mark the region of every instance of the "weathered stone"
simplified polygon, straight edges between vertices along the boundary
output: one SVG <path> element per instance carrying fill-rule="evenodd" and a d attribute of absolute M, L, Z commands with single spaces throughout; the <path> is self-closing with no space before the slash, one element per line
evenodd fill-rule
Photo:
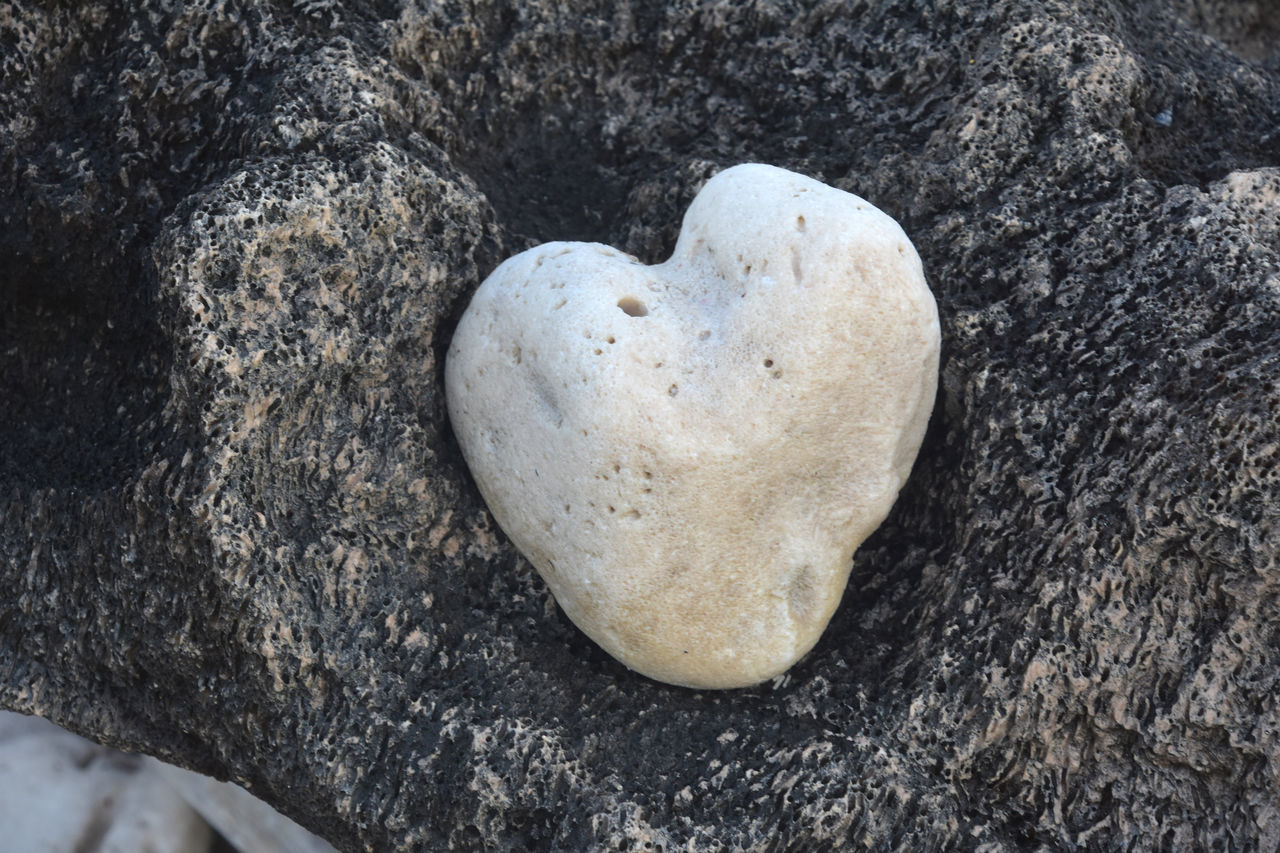
<path fill-rule="evenodd" d="M 936 391 L 939 337 L 937 311 L 915 252 L 899 225 L 865 200 L 777 167 L 744 163 L 710 180 L 688 209 L 673 256 L 653 267 L 598 243 L 548 243 L 507 260 L 480 286 L 454 333 L 445 373 L 450 422 L 477 486 L 502 529 L 538 571 L 572 621 L 620 662 L 659 681 L 698 688 L 742 688 L 778 676 L 812 648 L 841 600 L 854 551 L 883 520 L 906 480 L 927 426 Z"/>
<path fill-rule="evenodd" d="M 344 848 L 824 847 L 840 841 L 883 849 L 1136 847 L 1272 849 L 1280 842 L 1277 508 L 1280 504 L 1280 238 L 1275 116 L 1280 115 L 1280 28 L 1267 4 L 1036 0 L 594 6 L 154 3 L 12 4 L 0 11 L 0 701 L 96 738 L 236 780 Z M 941 391 L 916 467 L 886 523 L 859 549 L 842 608 L 812 653 L 776 684 L 711 696 L 663 686 L 626 671 L 558 616 L 544 585 L 492 525 L 451 438 L 442 400 L 443 353 L 457 315 L 500 258 L 547 239 L 600 240 L 652 262 L 664 257 L 699 179 L 748 160 L 777 163 L 868 199 L 904 225 L 930 274 L 943 328 Z"/>

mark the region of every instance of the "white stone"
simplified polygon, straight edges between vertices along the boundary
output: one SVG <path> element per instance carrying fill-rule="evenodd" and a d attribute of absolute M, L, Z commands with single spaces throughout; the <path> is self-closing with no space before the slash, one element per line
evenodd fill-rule
<path fill-rule="evenodd" d="M 600 244 L 550 243 L 509 258 L 481 285 L 455 331 L 446 368 L 447 403 L 455 434 L 479 489 L 500 526 L 545 579 L 565 613 L 590 637 L 628 667 L 665 682 L 699 688 L 743 687 L 782 673 L 815 644 L 841 599 L 855 549 L 884 519 L 906 479 L 926 428 L 935 394 L 940 334 L 936 308 L 916 253 L 898 223 L 861 198 L 779 168 L 753 164 L 730 168 L 709 181 L 690 206 L 672 259 L 652 267 Z"/>
<path fill-rule="evenodd" d="M 41 719 L 0 712 L 0 851 L 98 851 L 102 853 L 205 853 L 211 848 L 212 834 L 207 823 L 159 778 L 147 771 L 141 758 L 96 745 Z"/>
<path fill-rule="evenodd" d="M 151 759 L 148 766 L 157 778 L 162 779 L 188 803 L 237 850 L 242 852 L 259 851 L 274 853 L 337 853 L 334 847 L 278 812 L 237 785 L 221 781 Z"/>
<path fill-rule="evenodd" d="M 239 788 L 145 757 L 127 754 L 91 743 L 40 718 L 0 712 L 0 851 L 96 851 L 100 853 L 207 853 L 215 846 L 211 823 L 236 850 L 281 853 L 335 853 L 333 848 Z"/>

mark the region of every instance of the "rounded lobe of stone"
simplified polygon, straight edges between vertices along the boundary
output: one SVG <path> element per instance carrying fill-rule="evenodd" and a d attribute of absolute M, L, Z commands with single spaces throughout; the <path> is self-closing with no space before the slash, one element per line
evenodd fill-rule
<path fill-rule="evenodd" d="M 712 178 L 691 203 L 672 258 L 653 267 L 600 244 L 550 243 L 508 259 L 477 290 L 454 335 L 446 369 L 447 401 L 453 428 L 477 485 L 500 526 L 545 579 L 565 613 L 591 638 L 627 666 L 660 681 L 697 688 L 748 686 L 784 672 L 815 644 L 840 601 L 856 547 L 882 522 L 906 479 L 926 429 L 935 393 L 940 335 L 936 309 L 916 253 L 898 223 L 861 198 L 776 167 L 747 163 Z"/>

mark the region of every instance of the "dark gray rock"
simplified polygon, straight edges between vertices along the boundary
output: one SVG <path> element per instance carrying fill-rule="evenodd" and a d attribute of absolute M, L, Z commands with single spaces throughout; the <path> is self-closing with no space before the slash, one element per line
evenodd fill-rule
<path fill-rule="evenodd" d="M 881 849 L 1276 849 L 1280 828 L 1280 18 L 1269 3 L 1089 0 L 574 5 L 145 3 L 29 3 L 0 7 L 0 630 L 0 706 L 45 716 L 95 739 L 236 780 L 345 849 L 823 848 L 841 842 Z M 574 630 L 486 514 L 451 439 L 441 396 L 442 359 L 452 326 L 475 286 L 505 255 L 545 239 L 600 239 L 655 261 L 671 248 L 683 205 L 715 170 L 748 159 L 783 165 L 861 194 L 900 219 L 922 255 L 944 319 L 943 386 L 914 476 L 886 525 L 859 551 L 845 602 L 819 646 L 785 678 L 757 689 L 706 695 L 654 683 L 625 670 Z"/>

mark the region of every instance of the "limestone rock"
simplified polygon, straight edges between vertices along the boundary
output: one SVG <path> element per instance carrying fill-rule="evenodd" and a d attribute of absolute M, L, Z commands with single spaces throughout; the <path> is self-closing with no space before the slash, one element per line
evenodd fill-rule
<path fill-rule="evenodd" d="M 658 680 L 694 687 L 743 687 L 780 674 L 812 648 L 842 598 L 853 551 L 885 517 L 910 471 L 934 402 L 939 342 L 937 313 L 915 251 L 897 223 L 858 197 L 775 167 L 753 164 L 728 169 L 709 181 L 690 207 L 672 259 L 651 267 L 600 244 L 550 243 L 506 260 L 478 289 L 453 338 L 446 373 L 449 411 L 458 442 L 491 511 L 578 626 L 624 664 Z"/>

